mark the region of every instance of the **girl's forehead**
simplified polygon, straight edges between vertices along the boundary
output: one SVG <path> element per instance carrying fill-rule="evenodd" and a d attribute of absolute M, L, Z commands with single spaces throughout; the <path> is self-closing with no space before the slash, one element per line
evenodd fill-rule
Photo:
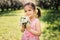
<path fill-rule="evenodd" d="M 23 8 L 27 9 L 30 8 L 28 9 L 33 9 L 31 5 L 27 5 Z"/>

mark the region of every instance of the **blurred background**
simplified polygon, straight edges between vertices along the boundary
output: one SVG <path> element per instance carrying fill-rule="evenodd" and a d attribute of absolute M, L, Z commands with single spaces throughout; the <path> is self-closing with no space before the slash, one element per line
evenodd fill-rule
<path fill-rule="evenodd" d="M 24 33 L 21 33 L 20 28 L 21 28 L 20 23 L 20 18 L 23 14 L 24 16 L 23 4 L 27 3 L 28 2 L 33 2 L 41 11 L 41 16 L 39 20 L 40 20 L 41 24 L 41 29 L 42 33 L 40 37 L 41 40 L 60 40 L 60 0 L 0 0 L 0 40 L 21 40 L 22 34 Z"/>

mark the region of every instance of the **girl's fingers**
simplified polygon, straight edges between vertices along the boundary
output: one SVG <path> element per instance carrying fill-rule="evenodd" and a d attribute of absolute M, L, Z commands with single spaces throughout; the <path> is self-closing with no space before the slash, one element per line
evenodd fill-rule
<path fill-rule="evenodd" d="M 26 26 L 26 29 L 29 30 L 31 29 L 29 22 Z"/>

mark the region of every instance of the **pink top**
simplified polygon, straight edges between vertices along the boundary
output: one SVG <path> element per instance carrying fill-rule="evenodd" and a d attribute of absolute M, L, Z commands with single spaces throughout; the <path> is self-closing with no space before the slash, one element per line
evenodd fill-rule
<path fill-rule="evenodd" d="M 39 36 L 37 36 L 33 34 L 27 30 L 25 29 L 22 39 L 23 40 L 39 40 Z M 31 28 L 34 30 L 36 30 L 35 26 L 37 21 L 38 21 L 40 20 L 36 19 L 32 21 L 31 24 Z"/>

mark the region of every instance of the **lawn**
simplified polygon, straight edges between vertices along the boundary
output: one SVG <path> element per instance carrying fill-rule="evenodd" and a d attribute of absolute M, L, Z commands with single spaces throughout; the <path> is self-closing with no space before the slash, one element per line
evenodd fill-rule
<path fill-rule="evenodd" d="M 5 12 L 7 11 L 3 12 L 0 12 L 0 40 L 20 40 L 21 38 L 22 33 L 20 31 L 20 23 L 19 25 L 20 21 L 20 18 L 23 14 L 24 16 L 24 14 L 23 10 L 17 10 L 15 11 L 9 11 Z M 42 24 L 46 25 L 43 23 L 42 23 Z"/>
<path fill-rule="evenodd" d="M 21 38 L 20 25 L 19 23 L 20 19 L 20 17 L 24 14 L 22 12 L 24 11 L 20 10 L 15 10 L 17 11 L 13 11 L 9 12 L 10 11 L 4 12 L 0 12 L 1 13 L 0 18 L 0 40 L 19 40 Z M 3 13 L 3 14 L 2 15 L 2 13 Z"/>

